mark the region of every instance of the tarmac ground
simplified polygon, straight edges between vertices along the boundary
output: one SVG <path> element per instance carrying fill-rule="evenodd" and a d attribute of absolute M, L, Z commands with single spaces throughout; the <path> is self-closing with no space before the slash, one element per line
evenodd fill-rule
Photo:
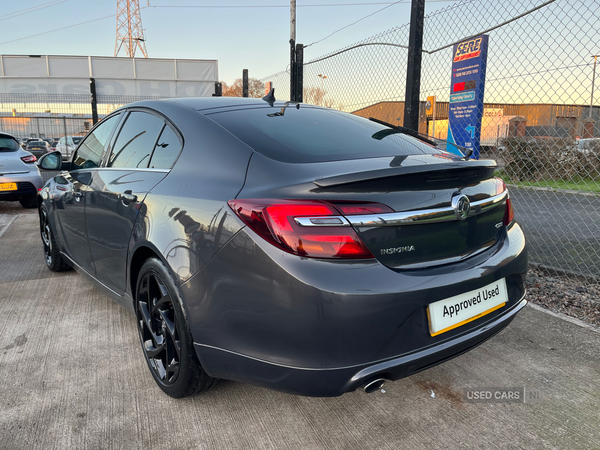
<path fill-rule="evenodd" d="M 162 393 L 154 382 L 145 363 L 132 314 L 103 295 L 76 272 L 52 273 L 45 267 L 35 211 L 21 210 L 18 204 L 12 214 L 9 205 L 0 210 L 0 406 L 0 449 L 94 449 L 98 448 L 169 449 L 213 448 L 232 449 L 390 449 L 407 448 L 448 449 L 517 448 L 600 449 L 600 334 L 597 329 L 529 305 L 509 327 L 476 349 L 445 363 L 405 379 L 387 383 L 382 390 L 369 395 L 359 390 L 336 398 L 313 398 L 294 396 L 225 380 L 208 392 L 190 398 L 175 400 Z M 474 392 L 484 393 L 479 403 L 472 400 Z"/>

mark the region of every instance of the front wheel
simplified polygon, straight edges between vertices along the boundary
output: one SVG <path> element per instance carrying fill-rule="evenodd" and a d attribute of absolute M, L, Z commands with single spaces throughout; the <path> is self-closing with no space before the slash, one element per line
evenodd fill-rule
<path fill-rule="evenodd" d="M 208 376 L 201 366 L 193 347 L 193 342 L 186 319 L 183 313 L 181 296 L 165 264 L 157 258 L 150 258 L 143 265 L 138 276 L 135 300 L 135 308 L 138 330 L 144 354 L 151 373 L 158 386 L 168 395 L 175 398 L 180 398 L 210 389 L 218 380 Z"/>
<path fill-rule="evenodd" d="M 71 268 L 65 261 L 59 251 L 53 234 L 46 207 L 42 205 L 39 210 L 40 232 L 43 244 L 45 261 L 47 266 L 51 271 L 58 272 L 68 270 Z"/>

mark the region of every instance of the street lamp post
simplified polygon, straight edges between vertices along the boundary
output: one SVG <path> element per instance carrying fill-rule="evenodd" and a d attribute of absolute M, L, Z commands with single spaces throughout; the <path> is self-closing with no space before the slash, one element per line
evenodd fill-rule
<path fill-rule="evenodd" d="M 591 96 L 590 105 L 590 111 L 589 116 L 591 120 L 592 117 L 593 109 L 594 89 L 595 79 L 596 67 L 597 59 L 599 55 L 591 55 L 594 59 L 593 73 L 592 82 Z"/>
<path fill-rule="evenodd" d="M 324 88 L 324 79 L 328 77 L 326 75 L 318 74 L 318 78 L 319 76 L 321 79 L 321 91 L 320 106 L 323 106 Z"/>

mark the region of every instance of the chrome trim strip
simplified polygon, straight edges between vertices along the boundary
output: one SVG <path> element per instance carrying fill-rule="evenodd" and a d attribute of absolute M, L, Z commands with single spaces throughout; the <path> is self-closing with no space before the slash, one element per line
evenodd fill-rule
<path fill-rule="evenodd" d="M 471 203 L 471 209 L 475 208 L 478 210 L 474 214 L 478 214 L 481 212 L 491 209 L 504 201 L 509 195 L 507 189 L 505 191 L 497 195 L 484 200 L 477 201 Z"/>
<path fill-rule="evenodd" d="M 138 168 L 132 167 L 128 168 L 106 167 L 98 167 L 93 169 L 93 170 L 102 171 L 117 171 L 142 172 L 155 172 L 166 173 L 170 172 L 171 169 L 162 169 L 142 168 Z M 82 170 L 86 170 L 88 169 L 84 169 Z M 81 170 L 83 169 L 78 169 Z"/>
<path fill-rule="evenodd" d="M 455 210 L 451 207 L 441 208 L 389 213 L 375 215 L 371 214 L 367 215 L 354 215 L 346 217 L 351 225 L 360 227 L 379 226 L 391 226 L 436 223 L 458 220 Z M 471 208 L 469 213 L 469 217 L 483 213 L 495 207 L 504 201 L 508 196 L 508 191 L 504 191 L 503 193 L 489 198 L 471 203 Z"/>
<path fill-rule="evenodd" d="M 344 216 L 320 216 L 318 217 L 295 217 L 294 219 L 297 224 L 304 227 L 312 227 L 317 226 L 321 227 L 342 226 L 351 226 Z"/>

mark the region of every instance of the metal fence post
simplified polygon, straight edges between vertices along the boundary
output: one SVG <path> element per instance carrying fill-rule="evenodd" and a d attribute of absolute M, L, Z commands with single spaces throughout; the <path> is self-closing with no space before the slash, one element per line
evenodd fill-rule
<path fill-rule="evenodd" d="M 404 112 L 404 127 L 411 129 L 418 132 L 419 124 L 419 108 L 420 92 L 421 70 L 423 35 L 425 0 L 412 0 L 409 39 L 409 43 L 405 97 Z"/>
<path fill-rule="evenodd" d="M 299 102 L 299 103 L 303 102 L 303 50 L 304 46 L 301 44 L 296 44 L 295 67 L 295 98 L 291 101 Z"/>
<path fill-rule="evenodd" d="M 222 95 L 222 83 L 220 82 L 215 82 L 215 92 L 211 95 L 214 97 L 221 97 Z"/>
<path fill-rule="evenodd" d="M 90 85 L 91 103 L 92 115 L 92 119 L 94 126 L 98 121 L 97 98 L 96 91 L 95 78 L 90 78 Z"/>
<path fill-rule="evenodd" d="M 296 72 L 295 68 L 296 54 L 296 47 L 295 43 L 296 37 L 296 0 L 290 0 L 290 38 L 289 42 L 290 46 L 290 101 L 295 101 L 297 93 L 296 90 Z"/>
<path fill-rule="evenodd" d="M 248 69 L 243 69 L 243 75 L 242 80 L 243 84 L 242 91 L 242 96 L 244 97 L 248 97 L 249 95 L 248 73 Z"/>

